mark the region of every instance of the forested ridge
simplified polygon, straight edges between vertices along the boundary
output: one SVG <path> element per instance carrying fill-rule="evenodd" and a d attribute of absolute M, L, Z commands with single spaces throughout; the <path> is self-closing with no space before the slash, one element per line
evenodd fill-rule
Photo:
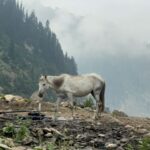
<path fill-rule="evenodd" d="M 55 34 L 50 30 L 50 24 L 48 20 L 46 21 L 45 25 L 39 21 L 34 12 L 33 11 L 30 15 L 23 6 L 15 0 L 0 0 L 0 86 L 4 93 L 10 93 L 22 95 L 26 96 L 30 96 L 37 88 L 38 79 L 41 74 L 49 74 L 53 75 L 63 73 L 77 74 L 77 67 L 74 58 L 70 57 L 66 54 L 64 54 L 60 44 Z"/>

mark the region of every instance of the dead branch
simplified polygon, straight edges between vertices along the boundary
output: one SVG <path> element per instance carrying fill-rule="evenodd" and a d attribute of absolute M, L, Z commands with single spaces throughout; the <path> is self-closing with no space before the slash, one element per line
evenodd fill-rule
<path fill-rule="evenodd" d="M 38 112 L 40 111 L 27 110 L 14 110 L 10 111 L 0 111 L 0 114 L 11 113 L 17 113 L 28 112 L 32 112 L 30 113 L 34 112 Z M 41 111 L 39 112 L 43 112 L 45 111 Z"/>

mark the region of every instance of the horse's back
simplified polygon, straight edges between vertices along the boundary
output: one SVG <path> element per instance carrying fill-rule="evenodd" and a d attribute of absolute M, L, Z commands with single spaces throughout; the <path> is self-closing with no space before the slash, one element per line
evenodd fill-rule
<path fill-rule="evenodd" d="M 94 73 L 89 73 L 91 74 L 86 74 L 85 76 L 91 77 L 96 79 L 102 82 L 105 82 L 103 78 L 98 74 Z"/>
<path fill-rule="evenodd" d="M 61 74 L 60 76 L 66 78 L 66 79 L 70 79 L 76 81 L 82 81 L 86 80 L 90 79 L 88 80 L 92 79 L 97 80 L 101 82 L 105 82 L 103 78 L 98 74 L 94 73 L 89 73 L 91 74 L 76 75 L 65 74 Z"/>
<path fill-rule="evenodd" d="M 97 89 L 102 86 L 103 82 L 103 80 L 99 75 L 92 73 L 93 74 L 79 75 L 75 75 L 63 74 L 58 77 L 63 77 L 64 79 L 64 81 L 62 85 L 59 90 L 62 91 L 69 92 L 73 94 L 75 96 L 84 96 L 90 93 L 95 89 Z"/>

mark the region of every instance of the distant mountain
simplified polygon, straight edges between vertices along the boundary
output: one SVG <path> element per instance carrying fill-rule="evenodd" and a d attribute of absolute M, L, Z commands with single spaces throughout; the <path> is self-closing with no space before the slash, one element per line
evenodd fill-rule
<path fill-rule="evenodd" d="M 49 26 L 49 21 L 46 21 L 46 24 L 44 25 L 38 20 L 34 12 L 29 15 L 25 10 L 22 4 L 17 3 L 16 0 L 0 0 L 0 86 L 4 93 L 12 93 L 21 95 L 26 96 L 30 96 L 35 89 L 37 89 L 37 85 L 40 74 L 53 74 L 51 75 L 63 73 L 77 74 L 77 66 L 75 61 L 73 57 L 69 57 L 66 53 L 65 56 L 59 42 L 55 34 L 51 30 Z"/>

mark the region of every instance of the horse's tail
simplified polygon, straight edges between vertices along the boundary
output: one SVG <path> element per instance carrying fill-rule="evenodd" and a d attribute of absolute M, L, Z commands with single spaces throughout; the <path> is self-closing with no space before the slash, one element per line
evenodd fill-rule
<path fill-rule="evenodd" d="M 100 91 L 100 96 L 99 96 L 101 103 L 102 101 L 102 106 L 101 111 L 103 112 L 105 108 L 105 82 L 103 82 L 103 86 L 101 92 Z"/>

